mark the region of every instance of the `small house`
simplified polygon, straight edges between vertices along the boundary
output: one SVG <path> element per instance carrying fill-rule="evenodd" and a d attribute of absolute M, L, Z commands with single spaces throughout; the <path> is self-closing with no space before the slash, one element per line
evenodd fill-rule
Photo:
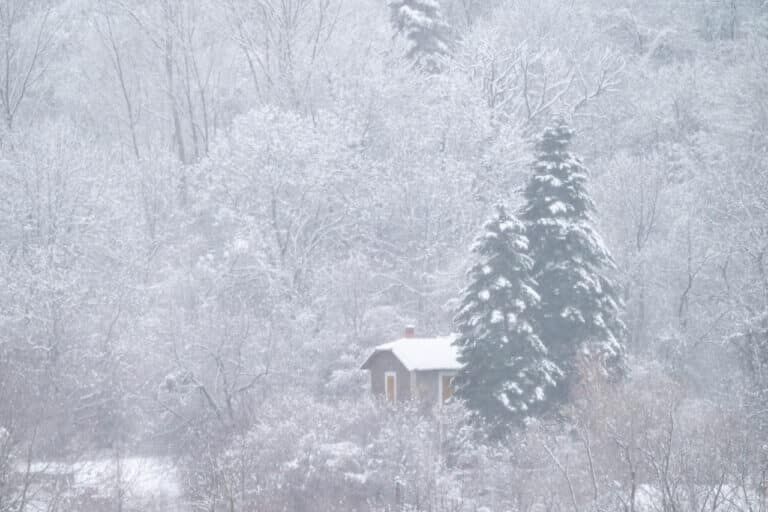
<path fill-rule="evenodd" d="M 372 393 L 391 402 L 410 400 L 417 400 L 428 403 L 441 404 L 453 395 L 453 380 L 461 366 L 458 360 L 458 351 L 454 345 L 455 335 L 432 337 L 416 337 L 414 328 L 409 326 L 405 331 L 404 337 L 375 347 L 361 368 L 370 371 Z"/>

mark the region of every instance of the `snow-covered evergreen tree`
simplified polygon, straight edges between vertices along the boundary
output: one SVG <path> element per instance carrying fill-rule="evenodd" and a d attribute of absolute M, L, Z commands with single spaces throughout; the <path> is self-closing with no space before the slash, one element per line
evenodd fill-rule
<path fill-rule="evenodd" d="M 535 282 L 529 277 L 533 262 L 527 254 L 528 242 L 521 222 L 498 207 L 498 211 L 485 225 L 472 250 L 478 259 L 468 272 L 469 284 L 464 291 L 459 311 L 455 319 L 459 334 L 456 343 L 463 368 L 456 379 L 456 395 L 463 400 L 471 411 L 495 427 L 538 413 L 545 404 L 549 392 L 562 375 L 558 367 L 547 358 L 547 350 L 539 338 L 532 319 L 539 300 Z"/>
<path fill-rule="evenodd" d="M 391 11 L 391 19 L 396 31 L 407 39 L 409 46 L 407 53 L 408 58 L 413 60 L 423 69 L 430 72 L 436 71 L 438 67 L 436 57 L 448 53 L 448 39 L 449 27 L 443 18 L 438 0 L 391 0 L 389 4 Z"/>
<path fill-rule="evenodd" d="M 552 126 L 546 129 L 536 146 L 537 156 L 533 166 L 533 174 L 524 192 L 526 203 L 522 214 L 534 262 L 533 277 L 537 280 L 541 303 L 538 313 L 541 339 L 549 350 L 550 356 L 566 374 L 565 385 L 560 387 L 559 398 L 565 398 L 565 392 L 575 376 L 576 367 L 581 359 L 597 365 L 609 378 L 623 374 L 625 353 L 623 342 L 625 327 L 619 317 L 622 305 L 615 286 L 607 274 L 616 266 L 594 226 L 594 205 L 587 188 L 587 171 L 580 161 L 568 151 L 573 132 L 561 119 Z"/>

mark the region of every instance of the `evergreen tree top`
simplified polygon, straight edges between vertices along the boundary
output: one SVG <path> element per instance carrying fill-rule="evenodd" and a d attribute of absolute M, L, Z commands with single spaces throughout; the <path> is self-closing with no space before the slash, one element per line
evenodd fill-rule
<path fill-rule="evenodd" d="M 482 233 L 478 236 L 470 250 L 479 256 L 477 264 L 468 270 L 468 275 L 478 274 L 487 276 L 492 273 L 502 272 L 529 271 L 533 263 L 526 253 L 528 249 L 528 240 L 525 234 L 525 225 L 514 216 L 507 213 L 506 209 L 501 205 L 497 205 L 495 214 L 484 223 Z"/>
<path fill-rule="evenodd" d="M 528 222 L 547 223 L 551 225 L 567 221 L 592 221 L 591 214 L 594 210 L 594 204 L 586 187 L 588 172 L 579 159 L 570 153 L 569 148 L 574 132 L 562 119 L 558 119 L 553 125 L 545 129 L 542 135 L 536 143 L 537 155 L 533 167 L 533 174 L 524 191 L 524 195 L 528 203 L 523 213 L 523 218 Z"/>
<path fill-rule="evenodd" d="M 448 53 L 450 27 L 443 18 L 439 2 L 435 0 L 391 0 L 389 4 L 392 24 L 398 33 L 403 35 L 408 41 L 410 47 L 407 52 L 406 56 L 411 59 L 423 70 L 429 72 L 437 72 L 439 67 L 437 57 Z"/>
<path fill-rule="evenodd" d="M 484 233 L 477 239 L 475 244 L 472 248 L 473 252 L 483 252 L 485 245 L 482 243 L 490 238 L 496 238 L 498 234 L 506 233 L 510 234 L 515 233 L 520 233 L 524 232 L 524 226 L 518 219 L 509 215 L 503 205 L 495 205 L 495 215 L 486 221 L 483 227 Z M 528 247 L 519 247 L 523 250 Z"/>
<path fill-rule="evenodd" d="M 556 154 L 567 150 L 574 135 L 574 132 L 562 118 L 557 118 L 551 126 L 545 128 L 536 145 L 536 149 L 541 153 L 548 154 Z"/>

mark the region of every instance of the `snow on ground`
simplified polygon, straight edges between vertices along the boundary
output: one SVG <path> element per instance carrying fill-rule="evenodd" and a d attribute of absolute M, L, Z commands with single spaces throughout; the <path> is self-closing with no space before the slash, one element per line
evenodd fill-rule
<path fill-rule="evenodd" d="M 183 491 L 178 471 L 170 459 L 157 457 L 126 457 L 121 459 L 111 458 L 88 459 L 75 462 L 45 461 L 38 461 L 31 464 L 29 471 L 33 479 L 44 483 L 37 501 L 44 505 L 46 495 L 64 492 L 66 495 L 73 496 L 85 494 L 106 499 L 113 498 L 119 488 L 123 497 L 123 501 L 137 510 L 152 503 L 180 503 Z M 26 466 L 19 466 L 17 471 L 21 474 L 26 473 Z M 173 506 L 169 506 L 165 510 L 174 510 Z"/>
<path fill-rule="evenodd" d="M 677 489 L 675 500 L 685 510 L 707 510 L 715 512 L 741 512 L 753 510 L 762 503 L 756 492 L 749 492 L 745 493 L 742 486 L 725 485 L 718 486 L 695 485 L 691 488 Z M 673 508 L 666 501 L 670 501 L 669 498 L 665 499 L 662 492 L 655 485 L 643 484 L 638 486 L 635 498 L 635 511 L 640 512 L 658 512 Z"/>

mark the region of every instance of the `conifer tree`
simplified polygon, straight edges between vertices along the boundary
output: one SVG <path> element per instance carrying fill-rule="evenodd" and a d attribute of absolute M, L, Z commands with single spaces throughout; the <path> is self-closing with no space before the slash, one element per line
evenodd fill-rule
<path fill-rule="evenodd" d="M 486 223 L 472 250 L 478 259 L 468 272 L 469 283 L 463 293 L 461 305 L 455 320 L 459 334 L 456 342 L 463 367 L 456 379 L 456 394 L 472 412 L 494 426 L 504 426 L 511 421 L 517 421 L 538 413 L 545 404 L 550 389 L 555 386 L 561 375 L 560 369 L 547 358 L 547 350 L 539 338 L 532 320 L 540 298 L 535 290 L 536 284 L 529 276 L 533 263 L 527 254 L 528 242 L 521 222 L 498 207 L 496 214 Z"/>
<path fill-rule="evenodd" d="M 625 352 L 623 344 L 624 326 L 619 317 L 622 305 L 615 286 L 607 274 L 616 266 L 594 226 L 594 205 L 587 189 L 587 171 L 580 161 L 569 152 L 573 131 L 560 119 L 554 126 L 546 129 L 536 146 L 537 153 L 532 176 L 524 192 L 526 203 L 522 213 L 530 243 L 531 255 L 534 260 L 533 276 L 537 283 L 541 301 L 537 319 L 541 338 L 554 362 L 566 373 L 565 385 L 559 387 L 558 398 L 565 399 L 565 393 L 575 377 L 579 361 L 583 359 L 597 365 L 606 376 L 617 377 L 623 373 Z"/>
<path fill-rule="evenodd" d="M 418 66 L 429 72 L 434 72 L 438 70 L 437 57 L 448 53 L 448 41 L 449 27 L 443 18 L 438 0 L 391 0 L 389 4 L 391 11 L 391 20 L 397 33 L 402 35 L 407 39 L 409 46 L 406 56 L 416 62 Z"/>

